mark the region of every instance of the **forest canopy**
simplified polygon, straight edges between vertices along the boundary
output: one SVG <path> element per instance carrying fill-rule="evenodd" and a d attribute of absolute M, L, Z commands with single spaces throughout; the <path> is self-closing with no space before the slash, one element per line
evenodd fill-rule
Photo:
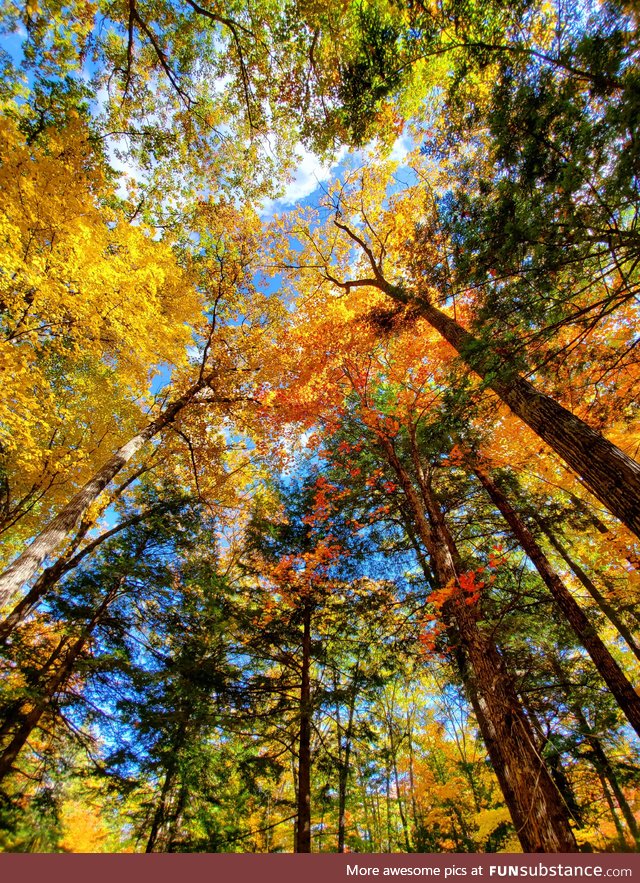
<path fill-rule="evenodd" d="M 640 428 L 638 409 L 640 254 L 640 72 L 638 7 L 634 2 L 459 0 L 271 0 L 6 0 L 0 11 L 0 379 L 0 850 L 7 852 L 637 852 L 640 842 Z"/>

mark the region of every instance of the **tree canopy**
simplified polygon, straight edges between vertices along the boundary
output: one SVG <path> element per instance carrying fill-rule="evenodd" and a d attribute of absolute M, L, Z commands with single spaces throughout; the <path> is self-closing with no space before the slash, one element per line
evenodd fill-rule
<path fill-rule="evenodd" d="M 640 464 L 638 460 L 639 116 L 638 14 L 634 3 L 358 0 L 345 3 L 170 0 L 30 0 L 3 5 L 0 93 L 0 536 L 0 849 L 9 852 L 511 852 L 636 851 L 640 845 Z"/>

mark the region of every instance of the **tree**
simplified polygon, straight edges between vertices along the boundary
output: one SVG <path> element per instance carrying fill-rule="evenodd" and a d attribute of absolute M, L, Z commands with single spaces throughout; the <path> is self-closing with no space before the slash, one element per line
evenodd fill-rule
<path fill-rule="evenodd" d="M 255 292 L 250 277 L 249 261 L 254 215 L 219 205 L 214 222 L 211 206 L 202 204 L 199 222 L 192 233 L 198 234 L 199 252 L 186 258 L 191 266 L 191 292 L 186 290 L 187 302 L 192 295 L 201 309 L 203 304 L 195 289 L 203 296 L 205 312 L 192 316 L 191 330 L 199 345 L 199 358 L 186 365 L 184 348 L 180 354 L 183 367 L 172 382 L 173 398 L 160 403 L 159 414 L 138 424 L 132 435 L 101 463 L 92 463 L 94 471 L 35 538 L 24 552 L 12 562 L 0 578 L 0 598 L 3 604 L 9 603 L 67 537 L 75 525 L 113 479 L 129 462 L 143 446 L 176 421 L 176 417 L 188 408 L 223 406 L 226 413 L 237 403 L 239 407 L 251 400 L 256 385 L 246 380 L 256 370 L 257 349 L 262 331 L 258 327 L 254 333 L 246 333 L 246 328 L 239 329 L 236 322 L 238 310 L 244 310 L 247 326 L 252 315 L 259 323 L 278 310 L 274 301 L 267 305 Z M 240 344 L 234 354 L 231 344 L 234 338 Z M 190 329 L 183 326 L 182 331 L 186 336 Z"/>
<path fill-rule="evenodd" d="M 307 284 L 324 299 L 331 298 L 330 291 L 341 291 L 349 295 L 354 291 L 379 292 L 399 308 L 388 313 L 388 322 L 401 316 L 420 316 L 434 328 L 498 397 L 567 463 L 600 501 L 636 535 L 640 527 L 637 514 L 640 486 L 640 469 L 635 461 L 564 407 L 517 373 L 516 365 L 469 332 L 460 322 L 435 304 L 442 295 L 430 282 L 430 272 L 437 255 L 437 232 L 432 251 L 436 254 L 424 255 L 413 249 L 411 211 L 416 198 L 409 200 L 407 193 L 385 205 L 386 188 L 390 185 L 388 170 L 373 170 L 344 185 L 339 185 L 329 199 L 327 220 L 320 226 L 317 216 L 307 212 L 303 219 L 295 215 L 284 225 L 288 236 L 296 239 L 293 249 L 281 237 L 276 240 L 275 266 Z M 369 302 L 374 320 L 381 303 L 375 294 Z M 404 225 L 403 211 L 409 211 L 408 230 Z M 349 259 L 356 270 L 347 271 Z"/>

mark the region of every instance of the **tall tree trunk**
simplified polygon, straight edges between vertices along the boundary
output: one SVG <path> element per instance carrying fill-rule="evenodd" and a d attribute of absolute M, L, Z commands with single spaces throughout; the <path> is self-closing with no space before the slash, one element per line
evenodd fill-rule
<path fill-rule="evenodd" d="M 393 768 L 396 797 L 405 846 L 405 850 L 408 854 L 413 851 L 411 846 L 410 835 L 406 812 L 399 780 L 399 773 L 397 763 L 397 759 L 394 754 L 393 763 Z"/>
<path fill-rule="evenodd" d="M 152 438 L 172 422 L 182 409 L 186 407 L 212 378 L 208 377 L 194 384 L 181 396 L 169 405 L 160 416 L 151 422 L 118 450 L 72 498 L 25 550 L 0 576 L 0 610 L 15 600 L 22 588 L 36 573 L 47 558 L 63 543 L 87 509 L 146 442 Z"/>
<path fill-rule="evenodd" d="M 460 585 L 455 562 L 457 549 L 427 482 L 421 481 L 421 491 L 429 520 L 409 475 L 398 458 L 392 443 L 385 435 L 379 435 L 380 444 L 403 489 L 419 535 L 429 553 L 440 585 L 452 587 L 452 595 L 442 608 L 453 646 L 459 643 L 461 650 L 458 654 L 468 692 L 494 769 L 499 781 L 518 836 L 525 852 L 572 852 L 577 851 L 566 808 L 548 771 L 536 748 L 533 734 L 503 660 L 491 636 L 478 625 L 479 611 L 476 604 L 470 606 Z"/>
<path fill-rule="evenodd" d="M 613 821 L 618 835 L 619 845 L 623 847 L 626 845 L 626 841 L 625 832 L 615 807 L 615 804 L 611 795 L 606 777 L 600 770 L 596 769 L 603 793 L 608 806 L 610 815 Z"/>
<path fill-rule="evenodd" d="M 603 791 L 612 811 L 612 815 L 616 820 L 616 814 L 606 786 L 606 780 L 610 784 L 628 827 L 637 844 L 640 844 L 640 829 L 621 787 L 617 776 L 600 740 L 589 724 L 581 706 L 575 701 L 568 704 L 578 723 L 580 730 L 584 735 L 590 750 L 590 760 L 603 784 Z M 554 672 L 560 684 L 565 685 L 567 680 L 566 674 L 559 659 L 553 654 L 549 654 L 549 659 Z M 568 695 L 571 688 L 567 687 Z M 624 842 L 624 835 L 620 837 Z"/>
<path fill-rule="evenodd" d="M 312 714 L 310 676 L 311 654 L 311 616 L 312 608 L 309 601 L 305 601 L 303 611 L 303 629 L 301 675 L 298 772 L 297 819 L 295 853 L 311 853 L 311 722 Z"/>
<path fill-rule="evenodd" d="M 636 657 L 640 660 L 640 648 L 630 630 L 620 618 L 615 610 L 593 582 L 584 570 L 568 553 L 543 519 L 537 518 L 537 522 L 552 546 L 569 567 L 575 576 L 591 596 L 603 613 L 623 638 Z"/>
<path fill-rule="evenodd" d="M 480 464 L 474 462 L 471 467 L 494 504 L 502 514 L 514 535 L 535 566 L 554 599 L 587 652 L 623 712 L 635 730 L 640 736 L 640 698 L 627 678 L 597 633 L 595 628 L 552 567 L 538 543 L 498 486 Z"/>
<path fill-rule="evenodd" d="M 187 786 L 183 783 L 179 793 L 172 819 L 171 820 L 167 840 L 166 852 L 170 854 L 175 853 L 176 841 L 180 825 L 182 821 L 185 806 L 189 792 Z"/>
<path fill-rule="evenodd" d="M 76 661 L 108 606 L 114 598 L 117 589 L 112 589 L 107 595 L 76 641 L 71 645 L 62 663 L 57 671 L 48 682 L 42 695 L 33 703 L 33 707 L 28 712 L 20 714 L 20 722 L 9 744 L 5 747 L 0 756 L 0 781 L 11 772 L 16 759 L 56 694 L 72 674 Z"/>
<path fill-rule="evenodd" d="M 510 366 L 496 367 L 496 357 L 485 344 L 474 337 L 453 319 L 427 301 L 416 301 L 420 313 L 456 350 L 470 367 L 482 378 L 493 377 L 489 382 L 490 387 L 510 409 L 556 452 L 583 480 L 592 493 L 624 524 L 640 537 L 640 465 L 608 440 L 549 396 L 539 391 L 528 381 L 518 375 Z"/>
<path fill-rule="evenodd" d="M 582 812 L 573 788 L 562 765 L 561 753 L 544 730 L 534 710 L 527 703 L 525 699 L 521 697 L 526 713 L 533 725 L 534 732 L 538 737 L 537 741 L 538 751 L 545 756 L 545 761 L 560 793 L 568 809 L 578 828 L 583 827 Z"/>
<path fill-rule="evenodd" d="M 498 396 L 501 400 L 563 459 L 607 509 L 634 533 L 640 537 L 640 465 L 608 440 L 549 396 L 538 390 L 527 380 L 519 375 L 514 367 L 500 359 L 487 343 L 477 338 L 451 317 L 434 305 L 428 295 L 413 295 L 386 280 L 371 251 L 356 233 L 336 219 L 334 223 L 359 245 L 370 261 L 375 278 L 356 282 L 335 283 L 346 289 L 366 284 L 375 286 L 396 302 L 410 307 L 427 321 L 458 353 L 464 361 Z"/>
<path fill-rule="evenodd" d="M 391 820 L 391 770 L 388 761 L 385 767 L 385 798 L 386 820 L 386 846 L 385 853 L 393 853 L 392 823 Z"/>
<path fill-rule="evenodd" d="M 188 703 L 180 716 L 175 737 L 171 741 L 171 750 L 169 755 L 162 790 L 154 814 L 145 850 L 146 853 L 153 853 L 156 849 L 160 832 L 163 826 L 168 820 L 167 804 L 175 781 L 178 768 L 178 759 L 182 749 L 189 738 L 189 722 L 192 712 L 192 708 Z M 181 812 L 180 799 L 173 815 L 175 819 L 177 813 Z"/>
<path fill-rule="evenodd" d="M 171 788 L 173 784 L 176 767 L 176 755 L 172 754 L 172 759 L 166 771 L 162 789 L 158 803 L 155 809 L 150 830 L 145 849 L 145 853 L 149 854 L 154 852 L 161 828 L 165 821 L 166 815 L 166 806 Z"/>
<path fill-rule="evenodd" d="M 61 556 L 56 562 L 42 572 L 30 590 L 18 603 L 4 621 L 0 622 L 0 645 L 6 643 L 14 630 L 37 605 L 44 595 L 48 593 L 58 582 L 64 576 L 76 567 L 100 545 L 123 530 L 140 523 L 153 514 L 170 509 L 168 504 L 163 503 L 123 520 L 112 528 L 97 537 L 70 558 L 67 554 Z"/>
<path fill-rule="evenodd" d="M 619 806 L 628 828 L 637 845 L 640 845 L 640 830 L 632 810 L 625 796 L 617 776 L 605 752 L 599 739 L 594 735 L 589 735 L 588 739 L 592 754 L 591 760 L 599 775 L 603 776 L 609 783 Z"/>
<path fill-rule="evenodd" d="M 390 762 L 394 780 L 396 798 L 405 847 L 405 851 L 408 853 L 412 852 L 409 834 L 409 829 L 404 805 L 401 791 L 398 764 L 398 755 L 399 745 L 394 736 L 394 722 L 391 709 L 387 708 L 386 716 L 389 736 Z M 392 702 L 395 704 L 395 687 L 394 689 Z"/>
<path fill-rule="evenodd" d="M 364 825 L 367 836 L 367 840 L 369 848 L 367 852 L 375 852 L 374 830 L 371 824 L 368 803 L 367 785 L 368 777 L 358 767 L 358 778 L 360 787 L 363 811 L 364 819 Z M 374 824 L 375 822 L 375 813 L 374 815 Z"/>
<path fill-rule="evenodd" d="M 341 743 L 342 739 L 340 727 L 338 731 L 339 747 L 339 776 L 338 799 L 338 838 L 337 849 L 338 853 L 344 853 L 345 849 L 346 823 L 346 799 L 350 765 L 354 715 L 359 675 L 360 660 L 358 658 L 356 665 L 350 692 L 350 698 L 348 712 L 347 724 L 344 735 L 344 754 Z"/>

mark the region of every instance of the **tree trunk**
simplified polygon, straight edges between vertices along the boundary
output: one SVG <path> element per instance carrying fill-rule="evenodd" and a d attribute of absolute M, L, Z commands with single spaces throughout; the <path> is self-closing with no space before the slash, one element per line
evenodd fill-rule
<path fill-rule="evenodd" d="M 525 698 L 521 697 L 526 713 L 533 725 L 534 732 L 538 734 L 537 746 L 540 753 L 544 752 L 545 760 L 551 775 L 568 809 L 578 828 L 583 827 L 582 812 L 574 791 L 562 765 L 561 753 L 544 730 L 534 710 L 526 703 Z"/>
<path fill-rule="evenodd" d="M 347 725 L 344 736 L 344 755 L 342 751 L 340 726 L 338 730 L 339 752 L 338 822 L 338 838 L 337 849 L 338 853 L 344 853 L 345 849 L 346 823 L 345 825 L 347 787 L 349 775 L 354 716 L 359 674 L 360 659 L 357 660 L 353 680 L 351 686 L 351 693 L 348 714 Z"/>
<path fill-rule="evenodd" d="M 452 645 L 460 648 L 457 655 L 464 674 L 464 679 L 494 769 L 524 852 L 575 852 L 577 847 L 570 825 L 566 808 L 548 771 L 536 749 L 534 737 L 502 658 L 489 633 L 479 628 L 477 603 L 470 605 L 460 586 L 454 557 L 458 552 L 427 482 L 420 482 L 429 521 L 411 479 L 398 458 L 390 440 L 381 434 L 380 444 L 403 489 L 419 535 L 431 557 L 432 564 L 441 587 L 451 586 L 453 593 L 442 609 Z"/>
<path fill-rule="evenodd" d="M 413 306 L 446 341 L 455 349 L 470 368 L 486 381 L 499 398 L 564 460 L 584 482 L 589 489 L 614 515 L 634 533 L 640 537 L 640 465 L 604 437 L 549 396 L 539 391 L 527 380 L 519 376 L 511 366 L 499 364 L 496 356 L 483 341 L 478 340 L 455 320 L 423 298 L 412 299 L 393 286 L 381 284 L 381 288 L 394 299 Z"/>
<path fill-rule="evenodd" d="M 310 800 L 311 778 L 311 718 L 312 714 L 311 703 L 310 669 L 311 661 L 311 604 L 305 600 L 303 612 L 303 630 L 301 676 L 298 770 L 297 819 L 295 853 L 311 853 L 311 805 Z"/>
<path fill-rule="evenodd" d="M 368 780 L 367 776 L 358 767 L 358 777 L 360 788 L 363 811 L 364 819 L 364 826 L 367 836 L 367 841 L 368 847 L 367 852 L 377 852 L 374 837 L 374 829 L 370 821 L 368 802 L 367 784 Z M 374 824 L 375 822 L 375 813 L 374 815 Z"/>
<path fill-rule="evenodd" d="M 21 722 L 13 737 L 0 756 L 0 782 L 12 771 L 14 762 L 56 694 L 72 673 L 77 659 L 84 648 L 92 632 L 112 598 L 113 594 L 109 593 L 92 619 L 80 636 L 70 648 L 68 653 L 59 669 L 46 685 L 46 693 L 34 702 L 33 707 L 25 714 L 20 714 Z"/>
<path fill-rule="evenodd" d="M 578 850 L 569 822 L 567 810 L 549 772 L 536 749 L 532 733 L 496 645 L 478 628 L 475 615 L 462 597 L 452 598 L 451 610 L 460 638 L 466 648 L 474 683 L 477 705 L 481 710 L 479 723 L 492 764 L 498 778 L 524 852 L 571 852 Z"/>
<path fill-rule="evenodd" d="M 411 847 L 409 828 L 400 785 L 398 768 L 395 748 L 392 744 L 393 762 L 393 770 L 397 804 L 403 833 L 405 847 L 405 851 L 409 853 L 413 851 Z"/>
<path fill-rule="evenodd" d="M 211 378 L 200 380 L 166 408 L 164 412 L 120 448 L 72 498 L 14 562 L 0 576 L 0 609 L 14 601 L 22 588 L 35 574 L 44 562 L 64 541 L 90 505 L 141 448 L 147 442 L 173 421 L 178 414 L 207 384 Z"/>
<path fill-rule="evenodd" d="M 156 849 L 161 829 L 168 820 L 168 805 L 171 791 L 175 782 L 178 769 L 178 759 L 181 751 L 189 737 L 189 721 L 192 711 L 191 706 L 187 706 L 186 710 L 182 713 L 175 738 L 173 739 L 167 765 L 162 790 L 154 814 L 145 850 L 146 853 L 153 853 Z M 181 811 L 180 800 L 178 800 L 178 804 L 173 814 L 173 822 Z M 166 851 L 170 851 L 168 838 Z"/>
<path fill-rule="evenodd" d="M 160 797 L 154 813 L 150 830 L 145 849 L 145 853 L 149 854 L 154 852 L 161 828 L 164 823 L 166 815 L 166 805 L 173 782 L 176 765 L 175 760 L 169 766 L 166 772 Z"/>
<path fill-rule="evenodd" d="M 550 529 L 539 517 L 537 522 L 552 546 L 569 567 L 575 576 L 591 596 L 603 613 L 623 638 L 636 657 L 640 661 L 640 649 L 631 632 L 580 565 L 574 560 L 570 556 Z"/>
<path fill-rule="evenodd" d="M 595 628 L 552 567 L 549 561 L 533 536 L 505 496 L 488 474 L 478 463 L 474 462 L 471 467 L 494 504 L 503 515 L 512 532 L 536 568 L 555 601 L 591 658 L 595 666 L 622 710 L 635 730 L 640 736 L 640 698 L 627 678 L 597 633 Z"/>
<path fill-rule="evenodd" d="M 606 778 L 601 771 L 596 769 L 603 793 L 608 806 L 610 815 L 614 823 L 618 835 L 619 845 L 622 847 L 626 846 L 626 839 L 624 829 L 617 813 L 613 799 L 610 792 Z"/>
<path fill-rule="evenodd" d="M 100 545 L 123 530 L 140 523 L 153 514 L 169 509 L 168 505 L 164 503 L 124 520 L 96 538 L 70 558 L 66 555 L 61 556 L 54 564 L 44 570 L 31 589 L 18 603 L 4 621 L 0 622 L 0 646 L 6 642 L 14 630 L 37 605 L 44 595 L 50 591 L 59 581 L 65 575 L 76 567 Z"/>
<path fill-rule="evenodd" d="M 604 776 L 609 783 L 614 794 L 629 830 L 637 845 L 640 845 L 640 830 L 632 810 L 626 798 L 613 768 L 598 738 L 592 735 L 588 739 L 592 752 L 592 762 L 598 774 Z"/>
<path fill-rule="evenodd" d="M 589 746 L 590 752 L 589 759 L 597 773 L 603 785 L 603 792 L 609 804 L 615 822 L 616 814 L 606 784 L 608 780 L 615 795 L 628 827 L 637 844 L 640 844 L 640 831 L 634 815 L 623 792 L 614 769 L 598 737 L 594 732 L 589 724 L 581 706 L 574 700 L 569 706 L 578 723 L 580 730 L 584 735 Z M 566 684 L 566 675 L 558 658 L 554 654 L 549 654 L 549 658 L 553 670 L 560 684 Z M 624 837 L 621 833 L 621 838 L 624 843 Z M 617 828 L 619 823 L 615 823 Z"/>

